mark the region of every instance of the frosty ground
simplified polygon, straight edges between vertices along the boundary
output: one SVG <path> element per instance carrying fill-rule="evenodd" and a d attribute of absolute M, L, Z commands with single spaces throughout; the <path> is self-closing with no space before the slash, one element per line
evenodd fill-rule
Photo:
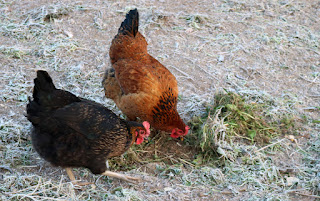
<path fill-rule="evenodd" d="M 320 194 L 320 141 L 319 137 L 320 105 L 320 1 L 273 0 L 255 1 L 199 1 L 195 2 L 181 1 L 93 1 L 0 1 L 0 59 L 1 65 L 0 78 L 0 184 L 1 200 L 214 200 L 317 200 Z M 217 92 L 225 90 L 239 94 L 248 100 L 268 105 L 267 116 L 289 113 L 297 124 L 293 139 L 282 133 L 267 144 L 245 143 L 241 141 L 228 142 L 225 146 L 229 147 L 227 154 L 218 155 L 214 162 L 201 161 L 201 154 L 193 149 L 187 139 L 183 142 L 167 139 L 161 139 L 164 144 L 153 149 L 154 154 L 146 154 L 146 158 L 139 158 L 139 162 L 127 167 L 126 161 L 137 153 L 151 152 L 146 146 L 132 148 L 124 157 L 112 163 L 110 167 L 125 174 L 141 177 L 144 181 L 136 185 L 93 174 L 83 168 L 74 168 L 77 179 L 96 182 L 94 185 L 78 188 L 73 187 L 63 169 L 54 167 L 39 157 L 32 147 L 29 135 L 32 127 L 24 116 L 28 98 L 31 94 L 36 70 L 43 69 L 49 72 L 58 88 L 68 90 L 75 94 L 104 104 L 116 113 L 121 114 L 112 101 L 105 99 L 101 82 L 105 69 L 111 67 L 108 54 L 110 43 L 125 15 L 131 8 L 138 8 L 140 15 L 140 32 L 147 38 L 149 53 L 167 67 L 178 79 L 179 95 L 178 109 L 189 126 L 212 105 Z M 181 147 L 180 151 L 166 149 L 166 147 Z M 188 135 L 195 135 L 193 130 Z"/>

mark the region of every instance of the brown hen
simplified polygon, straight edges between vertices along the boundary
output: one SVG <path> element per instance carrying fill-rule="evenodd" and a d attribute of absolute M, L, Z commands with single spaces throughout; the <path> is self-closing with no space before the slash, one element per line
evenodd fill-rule
<path fill-rule="evenodd" d="M 188 132 L 189 128 L 183 121 L 177 111 L 178 88 L 175 76 L 164 66 L 147 52 L 147 43 L 143 35 L 138 31 L 139 21 L 139 14 L 136 8 L 129 12 L 119 28 L 118 33 L 114 38 L 111 45 L 109 55 L 113 68 L 107 70 L 102 83 L 104 87 L 106 97 L 112 99 L 129 120 L 134 121 L 137 117 L 142 120 L 147 121 L 156 129 L 169 132 L 171 131 L 171 137 L 176 138 L 185 136 Z"/>

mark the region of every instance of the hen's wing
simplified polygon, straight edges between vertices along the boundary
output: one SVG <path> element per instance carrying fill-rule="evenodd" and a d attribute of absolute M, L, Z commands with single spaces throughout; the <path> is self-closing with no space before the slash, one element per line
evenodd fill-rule
<path fill-rule="evenodd" d="M 177 83 L 175 77 L 163 66 L 158 61 L 151 63 L 127 59 L 116 62 L 113 66 L 115 69 L 117 79 L 123 94 L 117 104 L 124 114 L 131 120 L 135 120 L 136 116 L 148 121 L 152 124 L 156 115 L 160 110 L 167 111 L 170 104 L 174 109 L 176 106 L 176 98 L 178 95 Z M 173 100 L 167 99 L 173 96 Z"/>
<path fill-rule="evenodd" d="M 148 71 L 143 63 L 139 61 L 132 60 L 126 59 L 127 60 L 122 60 L 115 63 L 113 66 L 116 72 L 116 77 L 121 88 L 124 94 L 135 93 L 146 92 L 153 93 L 153 91 L 149 91 L 149 89 L 153 89 L 158 91 L 159 87 L 159 81 Z"/>
<path fill-rule="evenodd" d="M 159 62 L 155 63 L 150 63 L 134 60 L 125 59 L 127 60 L 121 60 L 115 63 L 113 66 L 116 72 L 116 77 L 121 88 L 124 94 L 146 92 L 144 93 L 153 94 L 159 96 L 163 92 L 170 88 L 174 89 L 174 93 L 178 95 L 177 83 L 175 77 L 163 66 Z"/>
<path fill-rule="evenodd" d="M 113 131 L 119 129 L 120 119 L 114 114 L 109 110 L 102 106 L 96 103 L 92 104 L 89 102 L 76 102 L 78 103 L 73 103 L 60 109 L 56 110 L 53 117 L 59 120 L 73 129 L 77 132 L 83 134 L 86 138 L 91 139 L 97 139 L 102 135 L 106 133 L 106 131 Z"/>

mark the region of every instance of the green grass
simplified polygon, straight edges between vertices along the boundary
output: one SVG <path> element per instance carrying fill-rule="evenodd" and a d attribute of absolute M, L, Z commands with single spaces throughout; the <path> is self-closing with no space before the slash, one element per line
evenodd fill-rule
<path fill-rule="evenodd" d="M 201 116 L 195 116 L 190 123 L 192 126 L 192 134 L 189 140 L 195 146 L 199 148 L 204 158 L 209 158 L 217 154 L 226 156 L 226 152 L 223 150 L 228 150 L 228 147 L 224 147 L 221 145 L 232 145 L 233 143 L 240 142 L 247 144 L 255 144 L 262 146 L 272 141 L 281 135 L 288 134 L 292 134 L 295 127 L 296 120 L 293 116 L 293 114 L 273 114 L 269 113 L 270 108 L 272 108 L 272 102 L 263 102 L 256 100 L 258 97 L 247 97 L 239 95 L 233 92 L 225 91 L 215 94 L 214 104 L 208 106 L 206 112 Z"/>
<path fill-rule="evenodd" d="M 6 55 L 15 59 L 21 59 L 25 54 L 26 56 L 27 52 L 20 49 L 18 49 L 14 47 L 8 47 L 0 46 L 0 52 L 5 55 Z"/>

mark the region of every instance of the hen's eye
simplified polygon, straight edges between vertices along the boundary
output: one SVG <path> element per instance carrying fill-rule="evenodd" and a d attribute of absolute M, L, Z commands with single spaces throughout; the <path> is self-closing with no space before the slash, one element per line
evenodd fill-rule
<path fill-rule="evenodd" d="M 140 134 L 145 134 L 145 132 L 146 131 L 142 130 L 141 129 Z"/>

